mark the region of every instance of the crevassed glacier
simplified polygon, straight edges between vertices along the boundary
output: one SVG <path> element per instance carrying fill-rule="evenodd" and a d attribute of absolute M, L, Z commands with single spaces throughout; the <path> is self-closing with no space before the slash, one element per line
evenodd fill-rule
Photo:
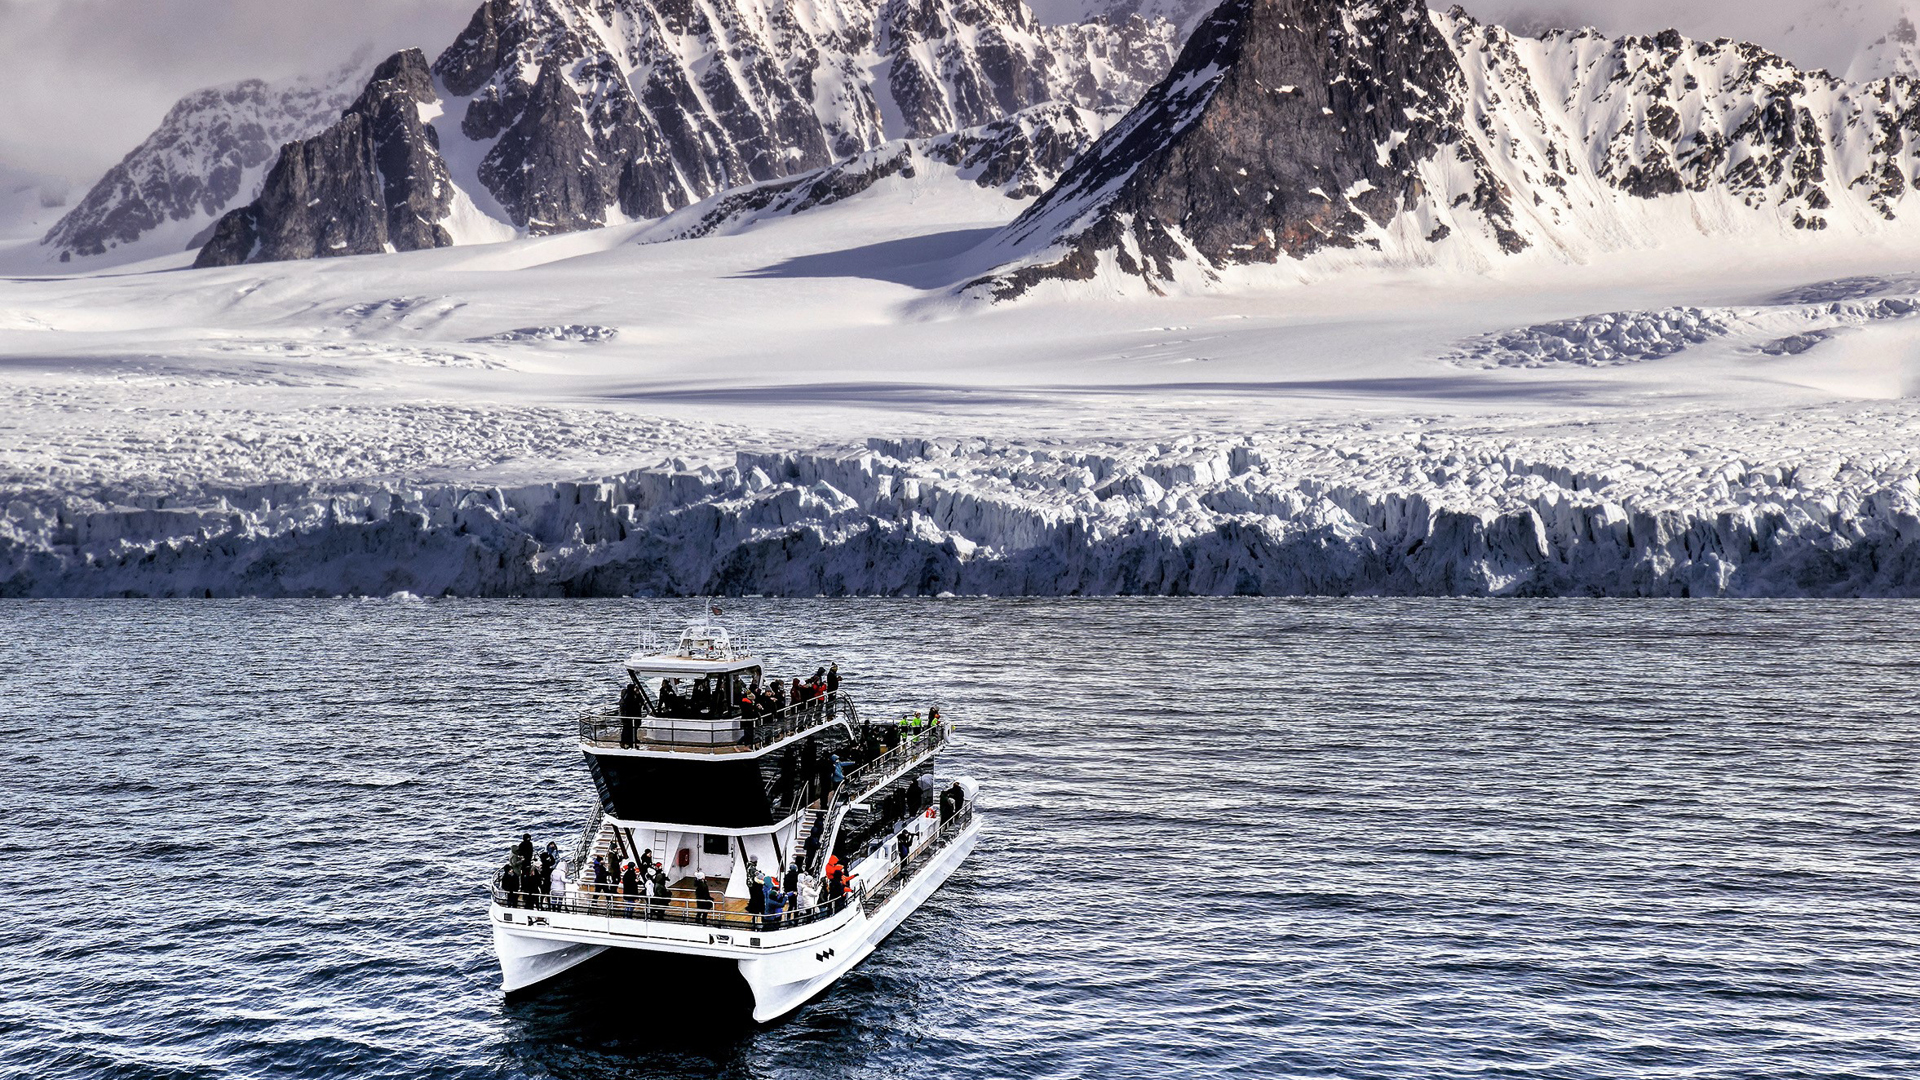
<path fill-rule="evenodd" d="M 1697 419 L 1472 429 L 1414 421 L 1337 424 L 1238 438 L 1055 442 L 871 439 L 863 446 L 678 458 L 601 480 L 505 485 L 385 482 L 199 483 L 174 489 L 14 487 L 0 512 L 0 595 L 363 595 L 1000 594 L 1363 594 L 1735 596 L 1920 596 L 1920 404 L 1890 402 Z"/>

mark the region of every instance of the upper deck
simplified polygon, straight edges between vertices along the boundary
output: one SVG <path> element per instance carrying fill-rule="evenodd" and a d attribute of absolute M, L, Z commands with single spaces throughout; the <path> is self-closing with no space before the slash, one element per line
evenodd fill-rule
<path fill-rule="evenodd" d="M 852 696 L 842 691 L 766 713 L 701 716 L 666 715 L 657 711 L 634 715 L 598 713 L 581 717 L 578 724 L 582 749 L 591 752 L 607 751 L 664 752 L 701 755 L 738 755 L 756 753 L 790 739 L 838 722 L 851 727 L 859 722 Z"/>
<path fill-rule="evenodd" d="M 590 753 L 749 755 L 834 723 L 850 726 L 858 722 L 852 699 L 816 680 L 787 682 L 766 679 L 761 662 L 737 636 L 709 623 L 685 627 L 667 646 L 650 633 L 625 663 L 630 679 L 616 711 L 591 714 L 578 721 L 582 749 Z"/>

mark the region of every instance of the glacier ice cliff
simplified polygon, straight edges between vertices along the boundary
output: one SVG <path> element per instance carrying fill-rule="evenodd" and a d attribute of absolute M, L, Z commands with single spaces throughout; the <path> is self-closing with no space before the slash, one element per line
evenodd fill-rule
<path fill-rule="evenodd" d="M 1416 421 L 1335 424 L 1244 437 L 1042 443 L 874 438 L 862 446 L 677 458 L 603 479 L 501 486 L 379 480 L 54 488 L 17 483 L 0 495 L 0 596 L 428 594 L 432 595 L 939 594 L 1316 594 L 1734 596 L 1920 596 L 1920 407 L 1897 403 L 1637 426 L 1587 424 L 1471 430 Z"/>

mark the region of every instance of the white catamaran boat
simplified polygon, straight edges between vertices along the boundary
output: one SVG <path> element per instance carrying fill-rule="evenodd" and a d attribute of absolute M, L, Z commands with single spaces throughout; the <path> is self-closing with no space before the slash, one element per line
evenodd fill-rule
<path fill-rule="evenodd" d="M 580 743 L 598 793 L 592 816 L 572 852 L 557 859 L 557 872 L 545 873 L 525 842 L 494 880 L 489 915 L 507 993 L 532 986 L 614 947 L 733 963 L 753 996 L 753 1018 L 765 1023 L 793 1011 L 854 967 L 946 881 L 971 851 L 980 830 L 973 779 L 935 780 L 932 761 L 952 735 L 936 709 L 885 724 L 862 721 L 836 678 L 777 685 L 752 654 L 718 627 L 696 624 L 665 649 L 648 640 L 626 663 L 630 678 L 617 713 L 589 715 L 579 722 Z"/>

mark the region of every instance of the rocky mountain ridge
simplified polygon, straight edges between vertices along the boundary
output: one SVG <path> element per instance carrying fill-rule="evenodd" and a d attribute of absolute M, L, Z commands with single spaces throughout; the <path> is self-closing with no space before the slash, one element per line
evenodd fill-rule
<path fill-rule="evenodd" d="M 282 144 L 311 136 L 329 126 L 360 92 L 372 63 L 369 57 L 356 57 L 323 76 L 274 82 L 252 79 L 198 91 L 179 99 L 152 134 L 108 171 L 40 240 L 49 257 L 63 263 L 100 256 L 133 244 L 151 255 L 197 247 L 213 222 L 234 205 L 252 199 Z"/>
<path fill-rule="evenodd" d="M 1172 58 L 1173 27 L 1136 18 L 1044 28 L 1018 0 L 816 0 L 782 5 L 739 0 L 714 8 L 688 9 L 655 0 L 488 0 L 427 74 L 417 51 L 394 56 L 335 125 L 283 153 L 258 201 L 229 213 L 196 265 L 413 249 L 458 241 L 446 224 L 462 197 L 492 208 L 516 230 L 537 236 L 660 216 L 730 188 L 818 171 L 899 138 L 924 139 L 987 125 L 1049 103 L 1117 114 L 1166 69 Z M 398 197 L 419 220 L 418 227 L 379 223 Z M 394 191 L 396 172 L 381 155 L 395 154 L 407 179 Z M 404 68 L 404 86 L 387 85 Z"/>
<path fill-rule="evenodd" d="M 332 126 L 310 138 L 284 145 L 256 200 L 223 216 L 193 264 L 197 267 L 449 246 L 453 237 L 442 224 L 455 196 L 426 107 L 438 102 L 424 56 L 417 50 L 405 50 L 376 67 L 365 90 Z"/>
<path fill-rule="evenodd" d="M 1228 0 L 1197 29 L 1168 77 L 981 254 L 994 269 L 968 283 L 974 293 L 1005 299 L 1047 282 L 1098 282 L 1107 289 L 1203 287 L 1240 267 L 1267 265 L 1455 265 L 1475 270 L 1521 252 L 1575 259 L 1618 247 L 1654 245 L 1680 230 L 1706 234 L 1848 232 L 1874 234 L 1910 217 L 1920 122 L 1920 82 L 1901 74 L 1861 84 L 1802 69 L 1750 43 L 1690 41 L 1675 32 L 1615 39 L 1594 31 L 1553 31 L 1531 40 L 1473 20 L 1460 10 L 1432 13 L 1418 0 Z"/>
<path fill-rule="evenodd" d="M 1120 112 L 1165 71 L 1173 52 L 1172 27 L 1136 19 L 1043 28 L 1019 0 L 819 0 L 781 5 L 743 0 L 707 12 L 649 0 L 623 0 L 598 6 L 555 0 L 527 4 L 490 0 L 434 66 L 464 137 L 486 148 L 475 175 L 517 226 L 533 233 L 570 231 L 618 220 L 656 217 L 728 188 L 808 172 L 899 138 L 925 138 L 994 121 L 1035 105 L 1057 101 L 1095 110 Z"/>

